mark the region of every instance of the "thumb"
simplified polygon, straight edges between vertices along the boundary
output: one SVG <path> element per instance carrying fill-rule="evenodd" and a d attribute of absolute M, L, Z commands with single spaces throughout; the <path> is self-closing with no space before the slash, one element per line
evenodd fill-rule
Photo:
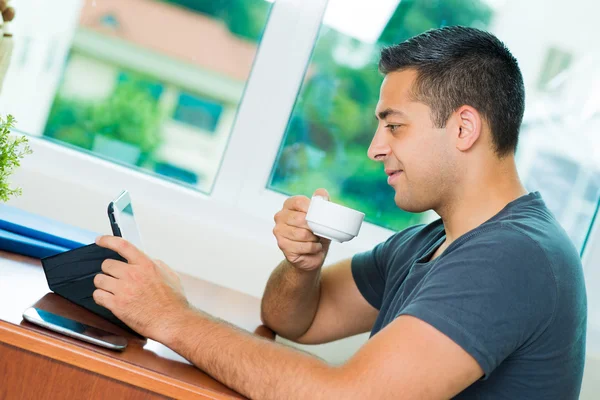
<path fill-rule="evenodd" d="M 325 200 L 329 201 L 329 194 L 327 190 L 323 188 L 319 188 L 313 193 L 313 197 L 315 196 L 319 196 L 324 198 Z"/>

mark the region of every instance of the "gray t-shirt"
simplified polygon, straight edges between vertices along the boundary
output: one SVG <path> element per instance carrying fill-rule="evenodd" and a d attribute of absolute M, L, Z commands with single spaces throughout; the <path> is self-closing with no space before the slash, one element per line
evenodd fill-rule
<path fill-rule="evenodd" d="M 456 342 L 478 362 L 486 375 L 456 397 L 460 399 L 550 399 L 570 400 L 578 398 L 583 374 L 587 312 L 586 294 L 581 263 L 577 252 L 567 235 L 545 205 L 538 192 L 518 198 L 489 220 L 456 240 L 436 259 L 429 261 L 432 254 L 445 240 L 444 226 L 440 219 L 430 224 L 412 227 L 396 234 L 370 251 L 356 255 L 352 261 L 352 271 L 356 284 L 366 300 L 380 311 L 371 333 L 371 337 L 402 314 L 411 315 L 428 323 Z"/>

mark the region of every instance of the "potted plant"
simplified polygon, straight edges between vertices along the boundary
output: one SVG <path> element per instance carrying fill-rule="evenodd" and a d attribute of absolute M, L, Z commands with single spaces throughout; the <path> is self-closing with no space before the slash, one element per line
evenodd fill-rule
<path fill-rule="evenodd" d="M 0 202 L 7 202 L 11 197 L 21 195 L 21 189 L 11 187 L 8 179 L 13 172 L 20 166 L 20 162 L 23 157 L 32 152 L 29 146 L 28 139 L 24 136 L 19 135 L 15 136 L 11 135 L 11 130 L 14 126 L 15 120 L 10 114 L 6 118 L 0 117 Z"/>

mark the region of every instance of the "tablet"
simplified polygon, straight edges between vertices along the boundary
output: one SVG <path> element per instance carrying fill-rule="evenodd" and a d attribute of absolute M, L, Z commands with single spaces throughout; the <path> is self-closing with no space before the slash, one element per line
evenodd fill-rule
<path fill-rule="evenodd" d="M 127 340 L 123 337 L 70 319 L 38 308 L 30 307 L 23 314 L 24 319 L 32 323 L 65 335 L 104 347 L 114 350 L 124 350 L 127 346 Z"/>
<path fill-rule="evenodd" d="M 122 237 L 134 245 L 139 249 L 143 251 L 143 246 L 140 233 L 136 221 L 130 195 L 127 190 L 123 190 L 108 206 L 108 214 L 112 230 L 114 236 Z"/>

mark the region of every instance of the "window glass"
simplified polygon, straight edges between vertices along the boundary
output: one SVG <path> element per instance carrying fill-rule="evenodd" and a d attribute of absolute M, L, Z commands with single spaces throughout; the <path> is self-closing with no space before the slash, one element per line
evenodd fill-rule
<path fill-rule="evenodd" d="M 367 221 L 395 230 L 435 218 L 430 214 L 411 214 L 398 209 L 393 200 L 393 190 L 388 185 L 381 165 L 368 159 L 367 150 L 376 128 L 374 113 L 382 77 L 377 70 L 378 54 L 383 46 L 395 44 L 432 28 L 454 25 L 465 25 L 489 30 L 503 40 L 518 60 L 525 79 L 527 103 L 517 156 L 517 164 L 524 183 L 529 190 L 540 192 L 578 248 L 582 246 L 598 196 L 600 167 L 600 105 L 597 94 L 600 88 L 599 47 L 591 40 L 600 33 L 594 18 L 584 11 L 593 8 L 600 12 L 600 6 L 590 0 L 576 0 L 577 5 L 566 6 L 562 3 L 522 2 L 515 0 L 460 0 L 438 1 L 427 0 L 379 1 L 365 3 L 331 0 L 309 66 L 268 183 L 269 188 L 287 194 L 311 194 L 318 187 L 326 187 L 334 200 L 365 212 Z"/>
<path fill-rule="evenodd" d="M 15 112 L 21 129 L 32 135 L 39 135 L 125 165 L 138 168 L 209 192 L 219 167 L 230 133 L 239 102 L 242 96 L 272 4 L 263 0 L 201 1 L 191 0 L 62 0 L 49 6 L 45 0 L 21 0 L 18 6 L 19 20 L 28 22 L 22 35 L 15 35 L 15 40 L 24 37 L 22 48 L 17 41 L 15 60 L 30 69 L 21 77 L 23 89 L 28 86 L 27 77 L 38 76 L 35 105 L 23 106 L 23 113 Z M 39 24 L 39 9 L 47 9 L 48 23 L 42 28 Z M 20 100 L 14 94 L 11 98 L 13 105 Z M 60 25 L 60 29 L 50 26 L 50 22 Z M 60 42 L 66 47 L 61 51 Z"/>
<path fill-rule="evenodd" d="M 377 68 L 378 53 L 382 46 L 397 43 L 432 28 L 448 25 L 466 25 L 487 28 L 494 12 L 487 3 L 476 0 L 461 0 L 443 1 L 417 0 L 361 2 L 347 2 L 331 0 L 311 60 L 307 78 L 300 92 L 275 164 L 268 187 L 287 194 L 304 194 L 310 196 L 317 187 L 326 187 L 335 201 L 363 211 L 367 221 L 395 230 L 431 219 L 432 215 L 408 213 L 398 209 L 393 200 L 393 189 L 389 186 L 381 165 L 367 159 L 367 149 L 376 127 L 374 113 L 382 77 Z"/>
<path fill-rule="evenodd" d="M 211 133 L 215 132 L 221 115 L 223 111 L 223 105 L 217 102 L 206 99 L 186 93 L 180 93 L 173 119 L 182 122 Z"/>

